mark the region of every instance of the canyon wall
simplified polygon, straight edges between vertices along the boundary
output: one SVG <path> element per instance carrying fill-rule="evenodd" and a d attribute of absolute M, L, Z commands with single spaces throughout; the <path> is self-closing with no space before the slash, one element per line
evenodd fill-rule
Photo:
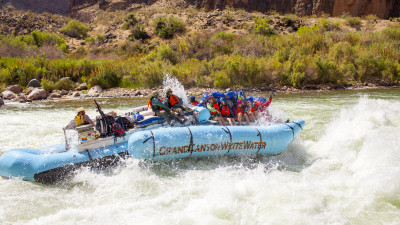
<path fill-rule="evenodd" d="M 293 13 L 302 16 L 325 13 L 334 16 L 339 16 L 346 12 L 353 16 L 362 16 L 372 14 L 374 14 L 381 18 L 398 17 L 400 16 L 400 0 L 196 0 L 196 5 L 199 7 L 203 7 L 207 10 L 220 9 L 224 9 L 225 7 L 242 8 L 248 11 L 262 11 L 260 12 L 276 11 L 283 14 L 288 13 Z"/>
<path fill-rule="evenodd" d="M 241 8 L 250 11 L 259 11 L 263 12 L 276 11 L 283 14 L 290 13 L 296 14 L 300 16 L 304 16 L 316 14 L 328 14 L 334 16 L 339 16 L 346 12 L 353 16 L 361 16 L 374 14 L 381 18 L 400 17 L 400 0 L 187 0 L 188 3 L 193 4 L 200 8 L 204 8 L 208 11 L 216 9 L 224 10 L 226 7 Z M 110 7 L 123 10 L 133 3 L 139 3 L 152 4 L 158 0 L 0 0 L 0 5 L 2 6 L 10 4 L 17 9 L 30 10 L 37 12 L 48 12 L 74 16 L 80 10 L 93 5 L 98 4 L 103 9 Z"/>

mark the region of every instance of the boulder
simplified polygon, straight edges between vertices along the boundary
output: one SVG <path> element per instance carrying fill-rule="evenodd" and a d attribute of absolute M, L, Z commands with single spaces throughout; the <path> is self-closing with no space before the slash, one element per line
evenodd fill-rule
<path fill-rule="evenodd" d="M 15 93 L 9 90 L 5 90 L 7 91 L 2 92 L 2 98 L 5 99 L 11 100 L 12 99 L 16 98 L 17 96 Z"/>
<path fill-rule="evenodd" d="M 36 88 L 32 87 L 28 87 L 27 91 L 26 92 L 27 96 L 28 95 Z"/>
<path fill-rule="evenodd" d="M 40 81 L 36 79 L 32 79 L 32 81 L 31 79 L 27 86 L 28 87 L 35 87 L 40 88 L 41 86 L 41 85 Z"/>
<path fill-rule="evenodd" d="M 88 90 L 86 89 L 88 88 L 86 83 L 83 83 L 79 85 L 76 89 L 76 90 L 80 91 L 84 90 Z"/>
<path fill-rule="evenodd" d="M 81 95 L 79 91 L 76 91 L 72 93 L 72 96 L 75 97 L 79 97 Z"/>
<path fill-rule="evenodd" d="M 16 98 L 18 102 L 23 103 L 27 102 L 27 99 L 25 95 L 20 95 L 20 96 Z"/>
<path fill-rule="evenodd" d="M 60 95 L 68 95 L 69 91 L 63 89 L 62 91 L 61 89 Z"/>
<path fill-rule="evenodd" d="M 56 98 L 60 98 L 63 96 L 61 94 L 54 92 L 55 93 L 51 93 L 48 97 L 49 98 L 53 98 L 51 99 Z"/>
<path fill-rule="evenodd" d="M 0 107 L 4 105 L 5 104 L 3 99 L 1 97 L 0 99 Z"/>
<path fill-rule="evenodd" d="M 134 95 L 137 96 L 143 95 L 141 91 L 139 90 L 137 91 L 136 91 Z"/>
<path fill-rule="evenodd" d="M 88 91 L 88 93 L 86 94 L 91 95 L 92 95 L 97 93 L 98 94 L 102 92 L 104 90 L 99 86 L 97 85 L 93 87 Z"/>
<path fill-rule="evenodd" d="M 17 94 L 23 91 L 23 88 L 18 85 L 10 85 L 12 86 L 8 86 L 7 89 L 8 90 L 14 92 L 16 94 Z"/>
<path fill-rule="evenodd" d="M 46 99 L 47 97 L 47 92 L 43 89 L 39 88 L 35 88 L 28 96 L 27 99 L 30 100 L 35 100 Z"/>

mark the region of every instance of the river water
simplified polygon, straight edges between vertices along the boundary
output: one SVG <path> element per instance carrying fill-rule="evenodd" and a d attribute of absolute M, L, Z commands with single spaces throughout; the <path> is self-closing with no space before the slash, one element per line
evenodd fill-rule
<path fill-rule="evenodd" d="M 190 159 L 172 162 L 152 163 L 129 159 L 119 166 L 105 171 L 91 171 L 83 168 L 71 181 L 49 186 L 17 179 L 0 179 L 0 224 L 218 224 L 400 224 L 400 89 L 395 89 L 377 90 L 320 92 L 293 94 L 278 93 L 270 107 L 274 115 L 293 120 L 305 119 L 306 127 L 282 155 L 271 157 L 251 157 L 239 158 L 221 157 L 214 159 Z M 75 107 L 86 106 L 89 115 L 93 117 L 97 114 L 92 100 L 74 100 L 70 101 L 35 102 L 30 104 L 10 103 L 0 109 L 0 154 L 11 148 L 34 148 L 65 142 L 61 128 L 73 118 Z M 146 104 L 147 99 L 116 99 L 98 99 L 105 112 L 113 110 L 121 114 L 136 106 Z"/>

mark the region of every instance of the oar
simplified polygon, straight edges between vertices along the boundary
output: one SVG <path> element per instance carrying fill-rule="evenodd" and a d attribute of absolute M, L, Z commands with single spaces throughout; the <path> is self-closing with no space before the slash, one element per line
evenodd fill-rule
<path fill-rule="evenodd" d="M 65 141 L 66 152 L 67 151 L 69 146 L 68 147 L 68 142 L 65 129 L 63 129 L 64 133 Z"/>

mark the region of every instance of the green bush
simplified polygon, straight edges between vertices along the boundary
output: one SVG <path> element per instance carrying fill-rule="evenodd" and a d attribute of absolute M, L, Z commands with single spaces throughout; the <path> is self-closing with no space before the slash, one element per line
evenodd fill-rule
<path fill-rule="evenodd" d="M 84 43 L 89 45 L 93 45 L 95 42 L 95 38 L 93 37 L 89 37 L 85 39 Z"/>
<path fill-rule="evenodd" d="M 335 64 L 328 60 L 317 58 L 315 61 L 316 69 L 317 67 L 318 77 L 318 82 L 322 84 L 336 84 L 341 77 Z"/>
<path fill-rule="evenodd" d="M 41 79 L 41 84 L 42 88 L 48 92 L 49 93 L 51 93 L 54 89 L 54 87 L 55 85 L 53 81 L 50 81 L 46 79 Z"/>
<path fill-rule="evenodd" d="M 231 81 L 229 77 L 226 73 L 225 71 L 218 71 L 212 74 L 212 76 L 214 81 L 213 83 L 214 87 L 221 88 L 227 88 L 231 86 Z"/>
<path fill-rule="evenodd" d="M 137 40 L 144 40 L 150 38 L 150 37 L 144 28 L 144 26 L 142 25 L 135 25 L 131 31 L 131 34 L 129 36 L 130 40 L 132 41 L 136 39 Z"/>
<path fill-rule="evenodd" d="M 61 33 L 62 33 L 70 37 L 77 38 L 86 38 L 88 33 L 90 29 L 89 26 L 86 25 L 76 20 L 70 20 L 67 25 L 61 28 Z"/>
<path fill-rule="evenodd" d="M 157 35 L 158 36 L 165 39 L 169 39 L 173 37 L 175 33 L 179 33 L 185 31 L 185 25 L 183 21 L 178 18 L 171 16 L 167 19 L 166 17 L 159 17 L 154 20 L 153 23 L 154 30 Z"/>
<path fill-rule="evenodd" d="M 102 87 L 103 89 L 107 89 L 113 87 L 118 87 L 121 78 L 115 71 L 111 70 L 107 70 L 105 71 L 97 74 L 89 79 L 89 83 L 92 87 L 96 85 L 98 85 Z"/>
<path fill-rule="evenodd" d="M 61 50 L 65 53 L 67 53 L 67 48 L 66 43 L 64 39 L 58 35 L 53 33 L 42 32 L 37 30 L 34 31 L 29 34 L 31 35 L 27 35 L 22 39 L 28 44 L 33 45 L 39 47 L 41 47 L 45 45 L 50 46 L 57 46 L 57 48 Z"/>
<path fill-rule="evenodd" d="M 157 49 L 157 58 L 161 60 L 165 60 L 168 61 L 173 64 L 176 64 L 178 60 L 177 57 L 177 53 L 168 46 L 169 45 L 160 45 Z"/>
<path fill-rule="evenodd" d="M 346 23 L 347 25 L 357 29 L 360 29 L 362 24 L 362 20 L 358 17 L 354 17 L 348 16 L 346 19 Z"/>
<path fill-rule="evenodd" d="M 275 35 L 275 33 L 274 29 L 269 26 L 269 21 L 271 21 L 267 18 L 263 18 L 263 19 L 255 17 L 254 20 L 256 26 L 254 32 L 257 34 L 265 35 L 266 36 L 270 36 Z"/>
<path fill-rule="evenodd" d="M 65 78 L 64 78 L 60 80 L 54 84 L 54 88 L 58 90 L 70 90 L 74 88 L 75 86 L 74 82 L 70 79 L 67 77 Z"/>
<path fill-rule="evenodd" d="M 294 25 L 294 23 L 298 20 L 299 20 L 298 16 L 293 14 L 287 14 L 282 18 L 281 19 L 282 23 L 286 26 L 288 27 Z"/>

